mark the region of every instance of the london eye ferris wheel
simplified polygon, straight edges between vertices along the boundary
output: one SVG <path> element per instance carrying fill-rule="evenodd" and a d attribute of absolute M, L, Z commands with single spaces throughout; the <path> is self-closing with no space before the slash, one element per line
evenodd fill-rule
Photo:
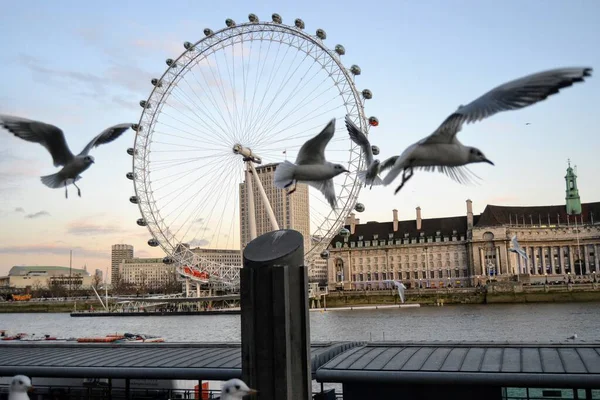
<path fill-rule="evenodd" d="M 375 117 L 365 118 L 364 102 L 373 96 L 368 89 L 360 90 L 355 87 L 355 79 L 362 71 L 356 64 L 347 68 L 341 63 L 346 49 L 338 43 L 331 51 L 325 44 L 326 32 L 318 28 L 314 36 L 306 32 L 304 20 L 296 19 L 293 25 L 285 25 L 278 14 L 273 14 L 270 22 L 264 22 L 251 13 L 246 23 L 239 23 L 227 18 L 225 27 L 217 31 L 204 29 L 204 37 L 195 43 L 185 42 L 183 52 L 176 58 L 166 60 L 166 70 L 160 78 L 151 79 L 153 87 L 147 99 L 140 101 L 142 112 L 138 123 L 133 127 L 136 132 L 134 147 L 127 150 L 133 159 L 133 171 L 126 176 L 134 182 L 135 195 L 129 200 L 139 206 L 141 217 L 136 223 L 147 228 L 151 236 L 147 244 L 160 247 L 168 254 L 163 261 L 177 265 L 180 274 L 189 279 L 215 286 L 236 287 L 239 283 L 240 264 L 215 261 L 193 248 L 216 250 L 240 250 L 243 245 L 257 235 L 257 218 L 266 221 L 267 231 L 286 228 L 296 229 L 293 222 L 277 209 L 284 202 L 297 214 L 305 213 L 310 239 L 305 247 L 305 264 L 311 266 L 321 257 L 332 238 L 340 233 L 347 215 L 353 210 L 364 211 L 364 206 L 357 201 L 361 185 L 356 176 L 357 171 L 364 168 L 360 148 L 350 140 L 343 123 L 338 123 L 336 133 L 326 149 L 326 159 L 345 165 L 349 173 L 334 178 L 338 206 L 333 210 L 318 191 L 310 187 L 288 197 L 301 196 L 291 207 L 284 190 L 275 189 L 262 170 L 286 159 L 293 161 L 303 143 L 318 133 L 333 116 L 341 122 L 346 115 L 365 132 L 379 123 Z"/>

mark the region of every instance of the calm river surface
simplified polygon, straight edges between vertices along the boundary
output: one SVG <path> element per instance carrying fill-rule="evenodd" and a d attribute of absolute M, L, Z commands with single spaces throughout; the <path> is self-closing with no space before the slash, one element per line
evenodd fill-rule
<path fill-rule="evenodd" d="M 371 310 L 342 310 L 310 313 L 311 337 L 313 341 L 348 340 L 360 340 L 441 341 L 508 341 L 512 342 L 529 341 L 562 341 L 576 332 L 580 341 L 600 341 L 600 303 L 567 303 L 563 304 L 468 305 L 449 305 L 442 307 L 425 306 L 420 308 Z M 198 342 L 223 342 L 240 341 L 240 315 L 206 316 L 121 317 L 72 318 L 67 314 L 40 314 L 0 314 L 0 330 L 4 329 L 12 333 L 20 332 L 52 335 L 60 337 L 103 336 L 110 333 L 132 332 L 162 336 L 169 342 L 193 341 Z"/>

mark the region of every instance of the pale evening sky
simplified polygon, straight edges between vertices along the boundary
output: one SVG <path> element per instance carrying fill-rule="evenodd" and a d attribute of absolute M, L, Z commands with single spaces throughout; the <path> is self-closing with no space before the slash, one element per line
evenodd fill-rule
<path fill-rule="evenodd" d="M 113 124 L 138 121 L 141 111 L 138 102 L 151 92 L 150 78 L 163 74 L 166 58 L 176 58 L 183 50 L 183 41 L 199 41 L 206 26 L 218 30 L 228 17 L 241 22 L 252 12 L 267 21 L 275 11 L 290 25 L 297 16 L 305 20 L 307 32 L 323 27 L 330 47 L 342 42 L 347 52 L 343 59 L 347 66 L 356 63 L 362 68 L 358 89 L 369 88 L 375 96 L 366 105 L 366 115 L 376 115 L 381 122 L 370 138 L 386 156 L 398 154 L 408 145 L 431 133 L 449 113 L 500 83 L 542 70 L 567 66 L 588 66 L 596 68 L 592 77 L 539 104 L 519 111 L 499 114 L 480 123 L 464 127 L 458 138 L 465 144 L 481 148 L 496 165 L 481 164 L 470 167 L 483 180 L 476 186 L 463 186 L 442 175 L 417 171 L 404 190 L 394 197 L 394 186 L 361 191 L 360 201 L 367 207 L 360 220 L 390 220 L 395 207 L 403 220 L 414 218 L 416 205 L 422 208 L 424 218 L 465 214 L 465 199 L 473 199 L 475 212 L 481 212 L 486 204 L 517 205 L 564 204 L 564 177 L 567 157 L 578 167 L 580 193 L 584 202 L 600 201 L 598 154 L 600 147 L 600 79 L 599 74 L 600 2 L 594 0 L 418 1 L 260 1 L 199 2 L 195 1 L 48 2 L 24 1 L 5 3 L 0 18 L 0 112 L 55 124 L 63 129 L 72 150 L 79 152 L 96 133 Z M 1 129 L 0 156 L 0 276 L 16 265 L 69 265 L 69 249 L 73 249 L 73 266 L 106 269 L 110 264 L 110 244 L 133 243 L 137 256 L 162 256 L 162 250 L 148 247 L 149 232 L 135 224 L 140 211 L 127 200 L 133 193 L 132 183 L 124 177 L 131 168 L 131 158 L 124 150 L 133 146 L 134 132 L 130 130 L 114 142 L 91 151 L 97 163 L 83 174 L 81 199 L 71 185 L 69 200 L 64 199 L 64 191 L 45 188 L 38 177 L 56 172 L 44 147 L 23 141 Z"/>

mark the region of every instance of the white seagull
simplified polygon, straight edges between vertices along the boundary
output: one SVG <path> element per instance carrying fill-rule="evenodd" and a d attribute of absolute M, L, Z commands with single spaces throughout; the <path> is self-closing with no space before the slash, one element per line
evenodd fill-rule
<path fill-rule="evenodd" d="M 74 183 L 81 178 L 80 174 L 89 168 L 94 162 L 94 157 L 88 155 L 92 148 L 111 142 L 132 126 L 131 122 L 119 124 L 106 129 L 91 140 L 78 155 L 73 155 L 68 146 L 63 132 L 60 128 L 42 122 L 6 115 L 0 115 L 0 125 L 21 139 L 40 144 L 48 150 L 52 157 L 55 167 L 64 166 L 61 170 L 54 174 L 41 177 L 42 183 L 51 188 L 65 188 L 65 197 L 68 198 L 67 185 L 72 184 L 77 188 L 80 198 L 81 194 L 80 188 Z"/>
<path fill-rule="evenodd" d="M 325 148 L 334 135 L 335 127 L 335 119 L 332 119 L 319 134 L 303 144 L 298 153 L 295 164 L 286 160 L 278 165 L 275 171 L 274 178 L 274 184 L 277 188 L 284 189 L 288 188 L 293 184 L 294 188 L 286 193 L 289 195 L 295 191 L 297 182 L 305 183 L 321 191 L 327 200 L 331 207 L 335 209 L 337 205 L 333 178 L 338 175 L 345 172 L 349 172 L 343 165 L 331 163 L 325 160 Z"/>
<path fill-rule="evenodd" d="M 10 385 L 9 390 L 8 400 L 30 400 L 27 392 L 32 390 L 33 388 L 30 378 L 26 376 L 22 375 L 17 375 L 12 378 Z"/>
<path fill-rule="evenodd" d="M 405 285 L 400 281 L 394 280 L 387 280 L 384 282 L 390 282 L 394 283 L 397 287 L 399 296 L 402 303 L 405 303 L 405 290 L 407 289 Z"/>
<path fill-rule="evenodd" d="M 522 248 L 518 242 L 517 237 L 515 234 L 511 239 L 512 244 L 512 248 L 507 249 L 509 250 L 509 251 L 517 254 L 526 260 L 528 260 L 529 259 L 527 254 L 523 248 Z"/>
<path fill-rule="evenodd" d="M 366 185 L 365 186 L 381 185 L 384 183 L 378 175 L 379 171 L 380 163 L 379 159 L 373 159 L 372 147 L 366 135 L 350 120 L 349 115 L 346 115 L 345 122 L 350 138 L 356 144 L 361 147 L 365 162 L 366 170 L 357 171 L 357 178 Z"/>
<path fill-rule="evenodd" d="M 584 81 L 584 77 L 591 76 L 592 68 L 584 67 L 554 69 L 529 75 L 503 84 L 486 93 L 465 106 L 461 105 L 429 136 L 410 146 L 396 159 L 392 168 L 382 181 L 386 187 L 402 172 L 402 181 L 394 193 L 397 193 L 412 176 L 414 168 L 440 172 L 444 173 L 460 183 L 469 183 L 471 173 L 465 166 L 471 163 L 485 162 L 494 165 L 479 149 L 463 145 L 456 137 L 463 124 L 477 122 L 500 112 L 520 109 L 541 101 L 576 82 Z"/>
<path fill-rule="evenodd" d="M 257 393 L 257 391 L 248 387 L 242 380 L 235 378 L 223 383 L 221 387 L 221 400 L 242 400 L 244 396 Z"/>

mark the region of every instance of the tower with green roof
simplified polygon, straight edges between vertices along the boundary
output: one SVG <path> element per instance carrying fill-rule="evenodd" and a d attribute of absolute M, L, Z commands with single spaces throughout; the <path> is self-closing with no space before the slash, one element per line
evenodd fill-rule
<path fill-rule="evenodd" d="M 572 167 L 571 168 L 570 160 L 568 160 L 568 164 L 567 173 L 565 177 L 566 187 L 566 210 L 567 214 L 572 215 L 577 215 L 581 214 L 582 210 L 581 202 L 577 186 L 577 177 Z"/>

